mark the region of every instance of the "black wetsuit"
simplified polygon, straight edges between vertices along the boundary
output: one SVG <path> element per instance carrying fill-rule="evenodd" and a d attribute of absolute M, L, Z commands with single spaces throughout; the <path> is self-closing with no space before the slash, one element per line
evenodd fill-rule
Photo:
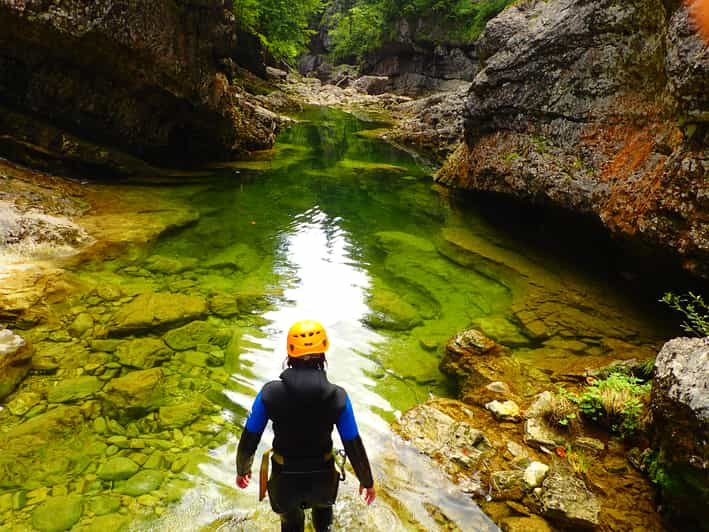
<path fill-rule="evenodd" d="M 272 419 L 274 435 L 273 445 L 272 472 L 268 485 L 269 497 L 272 509 L 281 515 L 282 531 L 301 532 L 304 526 L 304 508 L 312 507 L 314 526 L 318 532 L 328 530 L 332 519 L 332 507 L 337 496 L 338 482 L 332 454 L 332 429 L 337 426 L 347 455 L 362 486 L 368 488 L 374 485 L 367 456 L 355 422 L 351 404 L 344 389 L 329 382 L 323 370 L 312 368 L 290 368 L 281 373 L 280 380 L 268 382 L 257 396 L 239 443 L 237 454 L 237 473 L 242 476 L 250 472 L 255 452 L 268 419 Z"/>

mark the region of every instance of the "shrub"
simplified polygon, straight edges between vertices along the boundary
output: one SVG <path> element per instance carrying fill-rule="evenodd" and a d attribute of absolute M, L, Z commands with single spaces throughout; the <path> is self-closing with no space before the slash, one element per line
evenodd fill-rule
<path fill-rule="evenodd" d="M 709 336 L 709 306 L 704 301 L 702 297 L 691 292 L 683 295 L 676 295 L 671 292 L 667 292 L 660 301 L 668 305 L 675 310 L 683 314 L 687 320 L 682 323 L 682 328 L 687 332 L 701 337 L 705 336 Z"/>
<path fill-rule="evenodd" d="M 607 427 L 613 432 L 620 434 L 624 438 L 632 437 L 640 427 L 645 405 L 651 386 L 650 382 L 644 383 L 635 377 L 619 373 L 613 373 L 606 379 L 593 382 L 578 399 L 579 408 L 584 416 Z"/>

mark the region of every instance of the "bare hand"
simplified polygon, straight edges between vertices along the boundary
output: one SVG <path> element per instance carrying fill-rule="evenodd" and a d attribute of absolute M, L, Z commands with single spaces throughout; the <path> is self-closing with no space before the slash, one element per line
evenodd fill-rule
<path fill-rule="evenodd" d="M 362 487 L 360 484 L 359 491 L 360 496 L 365 491 L 364 497 L 367 505 L 371 505 L 374 501 L 376 497 L 376 491 L 374 486 L 367 488 Z"/>
<path fill-rule="evenodd" d="M 236 479 L 236 484 L 239 488 L 244 489 L 248 486 L 251 478 L 251 472 L 248 473 L 242 476 L 237 476 Z"/>

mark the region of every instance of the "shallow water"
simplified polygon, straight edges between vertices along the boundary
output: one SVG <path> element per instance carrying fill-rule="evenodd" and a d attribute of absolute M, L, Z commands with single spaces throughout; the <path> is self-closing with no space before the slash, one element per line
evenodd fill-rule
<path fill-rule="evenodd" d="M 241 530 L 276 529 L 277 521 L 266 501 L 258 503 L 256 482 L 242 493 L 234 488 L 234 455 L 238 431 L 258 389 L 282 370 L 286 329 L 297 319 L 310 318 L 322 321 L 330 337 L 328 377 L 348 390 L 380 489 L 380 499 L 369 509 L 357 498 L 352 473 L 339 489 L 336 530 L 489 530 L 495 527 L 432 463 L 391 433 L 390 425 L 402 412 L 434 395 L 454 395 L 454 390 L 437 368 L 445 343 L 454 333 L 474 325 L 513 350 L 517 358 L 529 364 L 528 380 L 514 383 L 525 396 L 550 383 L 550 377 L 614 358 L 651 355 L 659 340 L 659 326 L 641 315 L 639 308 L 598 275 L 592 277 L 573 264 L 493 227 L 481 215 L 453 206 L 432 189 L 429 172 L 407 153 L 357 132 L 377 127 L 335 110 L 312 110 L 302 115 L 301 122 L 281 135 L 272 158 L 215 167 L 213 177 L 166 190 L 199 214 L 199 220 L 144 247 L 127 251 L 113 259 L 86 264 L 74 272 L 84 289 L 57 307 L 69 317 L 84 312 L 94 315 L 95 325 L 81 339 L 64 338 L 57 328 L 41 328 L 27 333 L 44 350 L 57 343 L 86 351 L 93 336 L 102 336 L 116 308 L 143 291 L 179 293 L 239 300 L 238 313 L 211 313 L 208 322 L 229 332 L 229 344 L 212 347 L 223 353 L 223 366 L 181 353 L 164 363 L 169 381 L 168 404 L 206 397 L 214 407 L 178 431 L 162 431 L 159 437 L 166 440 L 165 484 L 145 499 L 124 496 L 115 515 L 135 530 Z M 92 498 L 111 494 L 112 484 L 96 480 L 96 467 L 107 460 L 108 433 L 96 433 L 89 422 L 74 438 L 99 448 L 89 464 L 76 468 L 79 457 L 74 439 L 47 444 L 49 456 L 66 454 L 68 465 L 53 472 L 28 463 L 21 475 L 25 486 L 9 483 L 0 488 L 0 495 L 31 492 L 27 504 L 0 510 L 10 524 L 1 529 L 28 529 L 33 508 L 44 501 L 31 491 L 48 487 L 49 494 L 80 493 L 85 508 L 81 523 L 90 526 L 95 517 L 85 509 Z M 147 440 L 156 429 L 148 422 L 120 420 L 127 438 Z M 124 297 L 112 303 L 96 294 L 105 286 L 119 287 Z M 34 375 L 19 391 L 46 390 L 45 376 Z M 115 188 L 116 194 L 154 194 L 150 185 Z M 81 369 L 62 362 L 54 381 L 81 373 Z M 142 459 L 134 449 L 119 447 L 118 454 Z M 183 456 L 189 457 L 184 468 L 169 466 Z M 62 448 L 71 443 L 74 451 L 52 451 L 52 444 Z M 160 337 L 165 331 L 141 332 L 142 336 Z M 267 431 L 257 456 L 271 442 Z M 116 363 L 109 351 L 100 363 Z M 6 418 L 10 426 L 23 420 L 17 416 Z M 89 420 L 99 413 L 84 413 Z"/>

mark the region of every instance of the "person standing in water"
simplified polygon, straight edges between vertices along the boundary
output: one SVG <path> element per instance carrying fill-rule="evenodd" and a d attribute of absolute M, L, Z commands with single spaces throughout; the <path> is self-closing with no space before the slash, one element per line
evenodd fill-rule
<path fill-rule="evenodd" d="M 339 479 L 335 466 L 332 437 L 333 426 L 337 427 L 346 453 L 360 483 L 359 493 L 363 494 L 368 505 L 376 499 L 376 492 L 367 455 L 355 421 L 352 405 L 344 389 L 329 382 L 325 370 L 325 353 L 330 346 L 324 327 L 314 320 L 298 321 L 290 328 L 287 339 L 288 368 L 280 374 L 280 379 L 266 383 L 256 397 L 238 445 L 236 460 L 237 472 L 236 485 L 243 490 L 249 484 L 254 455 L 268 420 L 272 420 L 274 433 L 271 477 L 268 483 L 268 494 L 272 510 L 280 515 L 282 532 L 302 532 L 304 528 L 304 508 L 312 508 L 313 523 L 317 532 L 330 531 L 333 514 L 332 508 L 337 495 Z M 265 470 L 262 464 L 262 483 Z"/>

